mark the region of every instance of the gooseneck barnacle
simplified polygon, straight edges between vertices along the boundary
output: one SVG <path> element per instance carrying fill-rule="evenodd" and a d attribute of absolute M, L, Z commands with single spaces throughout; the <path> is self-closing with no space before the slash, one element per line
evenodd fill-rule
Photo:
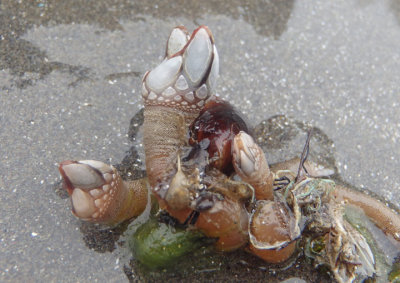
<path fill-rule="evenodd" d="M 207 100 L 213 95 L 219 70 L 219 59 L 212 35 L 207 27 L 201 26 L 193 32 L 191 37 L 187 36 L 187 32 L 183 27 L 174 28 L 168 40 L 166 56 L 163 62 L 151 71 L 146 73 L 143 79 L 142 96 L 145 104 L 144 119 L 144 143 L 146 158 L 146 169 L 151 187 L 155 189 L 159 183 L 167 178 L 176 163 L 177 154 L 182 147 L 187 144 L 187 128 L 198 115 Z"/>
<path fill-rule="evenodd" d="M 244 132 L 241 132 L 235 136 L 233 148 L 233 164 L 236 172 L 241 177 L 243 181 L 247 182 L 253 186 L 255 190 L 255 195 L 258 200 L 274 200 L 273 191 L 274 176 L 270 170 L 265 156 L 262 150 L 254 141 L 251 136 Z"/>
<path fill-rule="evenodd" d="M 349 205 L 358 206 L 389 237 L 400 251 L 400 219 L 399 214 L 372 197 L 341 185 L 325 177 L 331 175 L 334 171 L 306 160 L 309 149 L 309 138 L 302 156 L 269 167 L 266 156 L 250 134 L 249 128 L 241 116 L 229 103 L 213 97 L 219 70 L 219 58 L 211 31 L 205 26 L 200 26 L 190 35 L 184 27 L 180 26 L 173 29 L 168 39 L 164 60 L 156 67 L 144 75 L 142 83 L 142 95 L 144 102 L 143 140 L 146 158 L 147 177 L 131 181 L 124 181 L 115 168 L 100 161 L 89 160 L 61 162 L 59 168 L 65 187 L 71 198 L 73 214 L 84 221 L 114 225 L 140 215 L 146 207 L 149 189 L 158 201 L 159 207 L 182 224 L 210 238 L 215 238 L 215 247 L 219 250 L 228 251 L 244 247 L 267 262 L 280 263 L 291 257 L 302 238 L 307 237 L 309 245 L 318 243 L 319 250 L 309 248 L 317 264 L 328 264 L 337 282 L 352 282 L 357 276 L 362 278 L 371 277 L 376 271 L 374 254 L 367 240 L 345 216 L 345 208 Z"/>
<path fill-rule="evenodd" d="M 114 225 L 131 218 L 139 215 L 144 211 L 147 201 L 147 183 L 145 179 L 130 181 L 124 181 L 114 167 L 99 161 L 89 160 L 83 160 L 81 161 L 65 161 L 59 164 L 59 170 L 64 180 L 65 187 L 71 197 L 72 209 L 74 215 L 84 220 L 99 223 Z"/>

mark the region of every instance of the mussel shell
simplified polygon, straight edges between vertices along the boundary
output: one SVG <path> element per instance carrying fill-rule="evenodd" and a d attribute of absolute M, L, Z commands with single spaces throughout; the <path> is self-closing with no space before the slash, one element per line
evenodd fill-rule
<path fill-rule="evenodd" d="M 229 175 L 234 171 L 232 163 L 232 155 L 231 146 L 234 136 L 241 131 L 249 133 L 249 129 L 246 123 L 238 111 L 235 110 L 228 102 L 216 99 L 207 102 L 197 119 L 192 124 L 190 127 L 190 136 L 189 143 L 192 145 L 196 145 L 205 140 L 209 141 L 208 147 L 206 149 L 208 152 L 210 161 L 210 165 L 224 173 Z"/>

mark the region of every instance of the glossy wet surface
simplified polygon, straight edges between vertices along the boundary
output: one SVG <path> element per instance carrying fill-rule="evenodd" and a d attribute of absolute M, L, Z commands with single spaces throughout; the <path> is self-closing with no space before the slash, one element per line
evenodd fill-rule
<path fill-rule="evenodd" d="M 0 281 L 46 280 L 72 282 L 104 281 L 119 282 L 135 278 L 124 266 L 130 255 L 115 242 L 119 232 L 108 230 L 93 234 L 93 228 L 82 224 L 71 215 L 65 194 L 59 191 L 57 162 L 67 159 L 95 159 L 114 164 L 135 162 L 140 169 L 142 158 L 140 129 L 134 140 L 128 135 L 139 125 L 140 117 L 131 123 L 131 118 L 143 107 L 140 96 L 140 80 L 145 71 L 155 67 L 162 59 L 166 39 L 172 27 L 182 23 L 190 30 L 200 24 L 207 24 L 213 32 L 220 56 L 221 73 L 217 88 L 219 95 L 228 100 L 244 113 L 254 127 L 275 115 L 282 114 L 293 119 L 275 128 L 272 135 L 262 129 L 259 132 L 270 163 L 288 159 L 301 152 L 303 136 L 289 125 L 309 123 L 319 129 L 326 143 L 315 148 L 314 157 L 335 164 L 342 179 L 358 188 L 367 188 L 400 207 L 400 177 L 398 173 L 400 152 L 399 74 L 400 70 L 400 2 L 395 0 L 335 1 L 291 1 L 275 4 L 270 1 L 235 1 L 168 3 L 164 1 L 102 1 L 101 5 L 94 1 L 40 1 L 30 2 L 9 0 L 0 3 L 0 240 Z M 132 155 L 128 152 L 132 146 L 137 146 L 139 155 Z"/>

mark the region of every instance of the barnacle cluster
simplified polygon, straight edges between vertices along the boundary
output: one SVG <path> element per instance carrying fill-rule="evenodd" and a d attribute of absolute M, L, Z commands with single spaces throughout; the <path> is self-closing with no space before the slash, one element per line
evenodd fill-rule
<path fill-rule="evenodd" d="M 219 69 L 219 59 L 212 34 L 206 26 L 200 26 L 190 35 L 184 27 L 180 26 L 172 30 L 168 39 L 165 58 L 162 63 L 143 76 L 142 93 L 145 105 L 143 127 L 147 177 L 132 181 L 123 180 L 115 168 L 102 162 L 90 160 L 61 162 L 59 169 L 72 202 L 72 212 L 81 219 L 93 222 L 114 225 L 141 214 L 146 207 L 148 190 L 156 198 L 160 209 L 177 221 L 179 228 L 172 229 L 152 219 L 147 226 L 140 228 L 132 242 L 142 260 L 150 264 L 165 264 L 195 247 L 198 240 L 204 238 L 213 239 L 216 250 L 227 251 L 244 248 L 269 263 L 280 263 L 291 257 L 299 243 L 306 239 L 306 253 L 318 264 L 328 265 L 338 282 L 351 282 L 356 278 L 373 277 L 376 272 L 376 261 L 371 244 L 346 216 L 345 209 L 348 205 L 358 206 L 399 248 L 400 234 L 400 218 L 397 213 L 373 198 L 339 185 L 326 177 L 334 172 L 306 160 L 309 149 L 309 137 L 302 156 L 270 167 L 263 151 L 252 138 L 251 131 L 242 117 L 229 103 L 213 96 Z M 168 239 L 161 243 L 157 237 Z"/>

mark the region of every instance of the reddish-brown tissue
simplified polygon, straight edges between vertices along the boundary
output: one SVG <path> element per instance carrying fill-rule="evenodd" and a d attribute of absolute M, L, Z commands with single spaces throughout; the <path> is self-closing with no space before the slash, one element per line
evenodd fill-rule
<path fill-rule="evenodd" d="M 190 144 L 195 145 L 201 142 L 205 145 L 209 155 L 210 165 L 227 175 L 231 175 L 234 171 L 232 163 L 232 153 L 231 148 L 234 137 L 241 131 L 249 132 L 248 128 L 244 120 L 239 113 L 234 109 L 232 105 L 225 101 L 215 99 L 206 103 L 206 104 L 198 117 L 192 124 L 190 128 Z"/>

